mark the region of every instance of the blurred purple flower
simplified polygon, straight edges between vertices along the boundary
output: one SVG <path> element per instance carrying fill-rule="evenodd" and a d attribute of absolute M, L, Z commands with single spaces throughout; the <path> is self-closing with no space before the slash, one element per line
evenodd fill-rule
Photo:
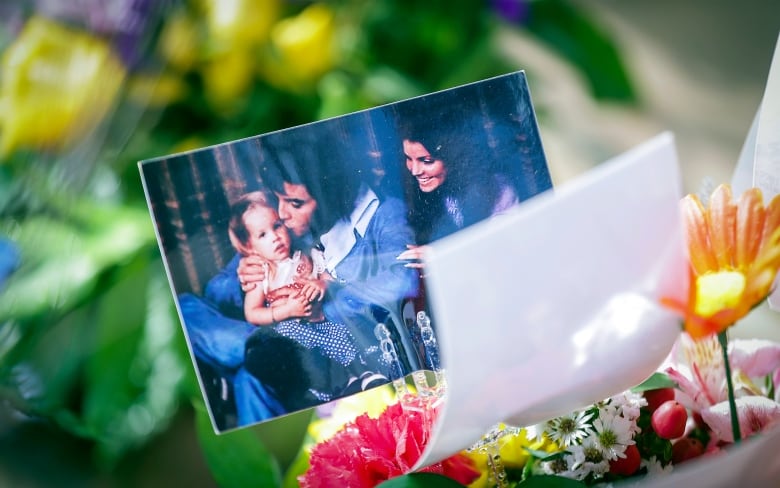
<path fill-rule="evenodd" d="M 529 13 L 530 7 L 528 0 L 491 0 L 491 4 L 494 11 L 498 13 L 503 18 L 508 21 L 515 23 L 523 23 L 527 18 Z"/>
<path fill-rule="evenodd" d="M 15 244 L 11 240 L 0 238 L 0 288 L 8 278 L 18 267 L 20 259 L 18 250 Z"/>
<path fill-rule="evenodd" d="M 71 0 L 67 2 L 60 0 L 35 0 L 37 13 L 47 17 L 79 24 L 95 33 L 109 38 L 126 66 L 131 68 L 143 58 L 146 46 L 150 39 L 156 23 L 163 15 L 175 0 Z"/>
<path fill-rule="evenodd" d="M 9 44 L 22 28 L 24 24 L 24 5 L 17 3 L 0 3 L 0 50 L 2 50 Z"/>

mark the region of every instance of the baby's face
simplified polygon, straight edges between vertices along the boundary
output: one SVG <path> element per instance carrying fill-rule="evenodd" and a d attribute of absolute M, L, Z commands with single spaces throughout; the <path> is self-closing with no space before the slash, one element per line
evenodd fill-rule
<path fill-rule="evenodd" d="M 267 207 L 253 207 L 244 214 L 244 223 L 249 235 L 248 248 L 255 254 L 270 261 L 278 261 L 290 257 L 290 237 L 287 229 L 275 210 Z"/>

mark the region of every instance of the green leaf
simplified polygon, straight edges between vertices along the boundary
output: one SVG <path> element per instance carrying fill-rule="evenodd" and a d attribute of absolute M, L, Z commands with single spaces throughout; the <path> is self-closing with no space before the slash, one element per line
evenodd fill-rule
<path fill-rule="evenodd" d="M 518 484 L 516 488 L 579 488 L 587 486 L 585 483 L 568 478 L 552 475 L 536 475 L 526 479 Z"/>
<path fill-rule="evenodd" d="M 413 79 L 396 70 L 384 65 L 380 65 L 368 71 L 363 80 L 363 84 L 361 91 L 365 98 L 373 105 L 383 104 L 414 97 L 424 93 L 425 89 L 421 86 Z"/>
<path fill-rule="evenodd" d="M 546 451 L 540 450 L 531 449 L 527 447 L 523 447 L 531 456 L 541 461 L 549 461 L 557 459 L 569 453 L 564 450 L 551 453 Z"/>
<path fill-rule="evenodd" d="M 281 469 L 286 469 L 294 460 L 300 451 L 306 437 L 308 428 L 314 414 L 314 409 L 309 409 L 279 417 L 270 422 L 264 422 L 254 426 L 252 430 L 261 441 L 274 455 Z"/>
<path fill-rule="evenodd" d="M 651 420 L 652 414 L 646 409 L 642 409 L 636 425 L 641 429 L 641 435 L 635 436 L 636 445 L 639 450 L 641 457 L 645 459 L 655 456 L 658 461 L 665 465 L 671 461 L 671 450 L 672 446 L 671 442 L 658 436 L 651 427 Z"/>
<path fill-rule="evenodd" d="M 597 98 L 633 102 L 636 98 L 633 87 L 616 46 L 594 21 L 566 0 L 547 0 L 530 2 L 531 10 L 526 27 L 529 31 L 558 51 L 579 69 L 586 78 L 593 94 Z"/>
<path fill-rule="evenodd" d="M 469 50 L 463 52 L 461 58 L 434 88 L 439 89 L 445 89 L 504 74 L 518 69 L 516 65 L 507 61 L 505 56 L 500 55 L 495 48 L 496 41 L 494 36 L 487 36 L 477 40 L 471 45 Z"/>
<path fill-rule="evenodd" d="M 299 485 L 297 481 L 297 477 L 304 474 L 310 468 L 310 456 L 303 443 L 301 448 L 285 474 L 282 486 L 284 488 L 297 488 Z"/>
<path fill-rule="evenodd" d="M 676 388 L 677 384 L 669 376 L 664 373 L 659 372 L 655 372 L 647 379 L 639 385 L 638 385 L 630 389 L 635 393 L 640 393 L 646 391 L 667 388 Z"/>
<path fill-rule="evenodd" d="M 61 311 L 67 311 L 92 294 L 100 276 L 108 267 L 122 264 L 142 250 L 150 247 L 154 240 L 153 228 L 147 212 L 133 207 L 117 207 L 109 208 L 96 204 L 91 205 L 73 204 L 70 209 L 71 213 L 79 216 L 75 222 L 49 216 L 28 217 L 19 225 L 0 223 L 0 230 L 7 228 L 6 232 L 19 246 L 22 256 L 22 267 L 7 281 L 7 287 L 0 296 L 0 322 L 43 314 L 54 308 Z"/>
<path fill-rule="evenodd" d="M 365 35 L 367 61 L 376 66 L 379 62 L 407 76 L 429 91 L 451 74 L 473 48 L 490 34 L 490 28 L 483 3 L 466 0 L 430 0 L 423 2 L 411 0 L 402 0 L 393 2 L 369 2 L 361 22 L 361 32 Z M 470 81 L 474 81 L 480 77 L 477 73 Z"/>
<path fill-rule="evenodd" d="M 433 473 L 413 473 L 390 479 L 378 485 L 378 488 L 462 488 L 462 485 L 451 479 L 445 476 Z"/>
<path fill-rule="evenodd" d="M 81 365 L 89 347 L 83 338 L 89 337 L 92 316 L 88 307 L 81 307 L 70 312 L 60 319 L 51 321 L 46 328 L 35 334 L 25 334 L 23 330 L 19 339 L 0 361 L 0 372 L 3 376 L 2 381 L 7 382 L 24 400 L 21 409 L 32 409 L 36 415 L 46 415 L 54 413 L 66 406 L 71 396 L 72 389 L 78 385 Z"/>
<path fill-rule="evenodd" d="M 253 488 L 279 487 L 281 483 L 281 476 L 275 460 L 251 428 L 238 430 L 218 436 L 214 433 L 212 425 L 205 408 L 201 402 L 196 402 L 196 424 L 198 438 L 208 466 L 219 486 L 223 488 Z"/>
<path fill-rule="evenodd" d="M 142 255 L 116 272 L 114 285 L 96 301 L 97 312 L 93 318 L 92 337 L 93 351 L 86 359 L 86 385 L 83 416 L 86 426 L 97 434 L 98 452 L 103 462 L 109 467 L 130 448 L 144 443 L 151 435 L 165 427 L 178 406 L 179 388 L 184 376 L 184 365 L 174 350 L 174 338 L 178 336 L 180 330 L 173 313 L 167 284 L 164 277 L 152 271 L 148 256 Z"/>

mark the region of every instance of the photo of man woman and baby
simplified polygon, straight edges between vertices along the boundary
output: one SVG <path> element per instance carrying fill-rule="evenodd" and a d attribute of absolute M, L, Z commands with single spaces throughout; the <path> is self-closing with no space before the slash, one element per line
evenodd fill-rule
<path fill-rule="evenodd" d="M 524 200 L 552 186 L 523 73 L 516 73 L 333 119 L 187 153 L 140 163 L 141 171 L 166 266 L 190 350 L 215 427 L 219 431 L 244 426 L 331 401 L 378 386 L 421 369 L 431 369 L 408 311 L 425 310 L 436 321 L 424 298 L 425 254 L 430 244 L 475 223 L 504 213 Z M 383 323 L 393 344 L 391 352 L 381 347 L 375 329 Z"/>

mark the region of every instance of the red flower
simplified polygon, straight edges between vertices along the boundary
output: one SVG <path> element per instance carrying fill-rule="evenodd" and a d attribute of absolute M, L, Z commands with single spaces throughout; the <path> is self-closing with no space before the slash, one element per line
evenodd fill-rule
<path fill-rule="evenodd" d="M 373 419 L 364 414 L 349 423 L 331 439 L 314 446 L 310 458 L 310 469 L 297 479 L 302 488 L 317 487 L 373 487 L 386 480 L 408 473 L 421 456 L 432 430 L 437 410 L 411 409 L 405 411 L 399 402 L 390 406 L 377 418 Z M 438 473 L 451 478 L 463 484 L 469 484 L 479 476 L 470 459 L 461 453 L 444 460 L 420 471 Z"/>

